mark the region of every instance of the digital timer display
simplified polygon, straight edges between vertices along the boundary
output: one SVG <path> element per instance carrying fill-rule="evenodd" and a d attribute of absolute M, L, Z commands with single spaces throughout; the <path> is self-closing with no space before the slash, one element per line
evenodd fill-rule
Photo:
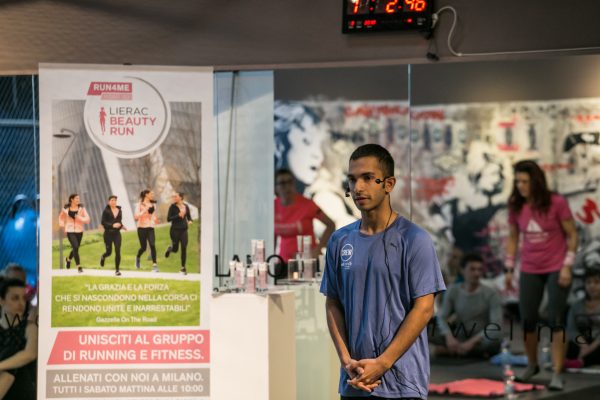
<path fill-rule="evenodd" d="M 390 30 L 427 30 L 431 25 L 432 4 L 433 0 L 344 0 L 343 29 L 343 33 Z"/>

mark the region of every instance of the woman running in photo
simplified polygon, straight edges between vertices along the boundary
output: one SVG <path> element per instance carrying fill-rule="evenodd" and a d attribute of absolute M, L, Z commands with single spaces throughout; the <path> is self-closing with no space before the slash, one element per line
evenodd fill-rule
<path fill-rule="evenodd" d="M 72 249 L 69 255 L 65 260 L 67 269 L 70 269 L 71 260 L 74 258 L 79 272 L 83 272 L 81 265 L 79 253 L 79 248 L 83 237 L 84 225 L 90 223 L 90 218 L 82 204 L 80 202 L 80 198 L 78 194 L 71 194 L 69 197 L 67 202 L 59 215 L 59 226 L 64 229 Z"/>
<path fill-rule="evenodd" d="M 103 237 L 106 250 L 104 254 L 102 254 L 100 261 L 100 266 L 104 268 L 105 259 L 112 254 L 112 248 L 114 243 L 115 255 L 115 275 L 120 276 L 121 274 L 119 269 L 121 258 L 121 235 L 120 230 L 123 229 L 122 220 L 122 214 L 121 207 L 117 205 L 117 196 L 111 195 L 108 199 L 108 203 L 102 214 L 101 223 L 104 228 L 104 232 Z"/>
<path fill-rule="evenodd" d="M 135 209 L 134 218 L 137 222 L 137 231 L 140 244 L 140 248 L 137 253 L 135 264 L 137 269 L 141 268 L 140 256 L 146 251 L 147 244 L 149 244 L 153 266 L 152 268 L 153 272 L 158 272 L 157 260 L 155 242 L 155 232 L 154 227 L 158 222 L 156 214 L 156 202 L 154 199 L 154 194 L 151 190 L 145 189 L 140 194 L 140 200 Z"/>
<path fill-rule="evenodd" d="M 173 204 L 169 207 L 167 219 L 171 224 L 170 235 L 172 243 L 167 249 L 165 253 L 165 258 L 168 258 L 171 252 L 176 253 L 179 249 L 179 244 L 181 244 L 181 265 L 180 272 L 185 275 L 187 274 L 186 265 L 186 252 L 188 241 L 188 225 L 192 223 L 192 220 L 189 206 L 183 202 L 184 194 L 180 192 L 176 192 L 173 196 Z"/>

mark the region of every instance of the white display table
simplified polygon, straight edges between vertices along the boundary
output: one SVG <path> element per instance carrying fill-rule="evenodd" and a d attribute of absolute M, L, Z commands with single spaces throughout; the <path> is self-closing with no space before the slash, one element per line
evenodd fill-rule
<path fill-rule="evenodd" d="M 293 291 L 278 291 L 267 295 L 247 294 L 229 294 L 215 295 L 211 301 L 211 399 L 218 400 L 242 399 L 247 400 L 296 400 L 296 382 L 295 295 Z"/>

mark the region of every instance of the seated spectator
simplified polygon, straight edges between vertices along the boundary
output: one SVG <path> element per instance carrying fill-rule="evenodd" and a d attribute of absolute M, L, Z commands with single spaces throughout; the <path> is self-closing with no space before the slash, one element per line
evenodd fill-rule
<path fill-rule="evenodd" d="M 442 274 L 446 287 L 449 287 L 451 284 L 463 282 L 464 279 L 461 273 L 461 266 L 460 268 L 461 261 L 464 256 L 463 251 L 459 248 L 454 245 L 447 258 L 445 268 L 442 268 Z M 445 291 L 438 294 L 435 299 L 435 308 L 436 314 L 441 307 L 446 292 Z"/>
<path fill-rule="evenodd" d="M 36 295 L 36 289 L 28 284 L 27 283 L 27 279 L 26 270 L 22 266 L 17 263 L 8 263 L 2 272 L 5 279 L 17 279 L 25 283 L 26 283 L 26 296 L 29 303 L 32 303 Z"/>
<path fill-rule="evenodd" d="M 438 329 L 441 336 L 437 341 L 436 354 L 440 355 L 463 356 L 479 356 L 488 357 L 499 352 L 502 335 L 502 310 L 500 298 L 495 290 L 481 284 L 481 278 L 484 266 L 482 257 L 476 254 L 468 254 L 463 257 L 461 265 L 464 282 L 452 284 L 448 289 L 445 295 L 441 310 L 437 318 Z"/>
<path fill-rule="evenodd" d="M 8 263 L 0 276 L 0 287 L 3 280 L 8 280 L 15 279 L 25 283 L 25 289 L 26 299 L 28 303 L 26 306 L 26 313 L 28 320 L 37 323 L 38 315 L 36 288 L 31 286 L 27 283 L 27 278 L 26 271 L 19 263 Z"/>
<path fill-rule="evenodd" d="M 567 321 L 567 335 L 568 341 L 566 367 L 585 367 L 600 364 L 600 269 L 596 268 L 588 268 L 585 274 L 585 286 L 586 298 L 574 303 L 570 308 Z"/>
<path fill-rule="evenodd" d="M 0 399 L 18 399 L 22 400 L 35 399 L 36 393 L 36 376 L 37 338 L 38 332 L 37 325 L 27 318 L 27 302 L 25 292 L 25 283 L 17 279 L 5 279 L 0 286 Z"/>

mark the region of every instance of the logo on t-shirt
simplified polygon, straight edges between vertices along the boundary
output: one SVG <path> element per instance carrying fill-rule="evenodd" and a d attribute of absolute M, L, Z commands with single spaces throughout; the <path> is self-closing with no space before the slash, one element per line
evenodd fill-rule
<path fill-rule="evenodd" d="M 353 254 L 353 246 L 350 244 L 348 243 L 344 245 L 341 250 L 341 258 L 343 262 L 349 261 Z"/>
<path fill-rule="evenodd" d="M 350 243 L 346 243 L 342 248 L 340 254 L 342 262 L 341 266 L 345 269 L 349 269 L 352 264 L 351 260 L 353 253 L 353 247 Z"/>
<path fill-rule="evenodd" d="M 526 239 L 531 243 L 540 243 L 546 241 L 548 237 L 548 233 L 543 230 L 540 226 L 534 219 L 530 219 L 527 225 L 525 235 Z"/>
<path fill-rule="evenodd" d="M 539 225 L 535 220 L 531 219 L 528 224 L 527 227 L 527 232 L 532 232 L 530 233 L 537 232 L 541 232 L 543 231 Z"/>

